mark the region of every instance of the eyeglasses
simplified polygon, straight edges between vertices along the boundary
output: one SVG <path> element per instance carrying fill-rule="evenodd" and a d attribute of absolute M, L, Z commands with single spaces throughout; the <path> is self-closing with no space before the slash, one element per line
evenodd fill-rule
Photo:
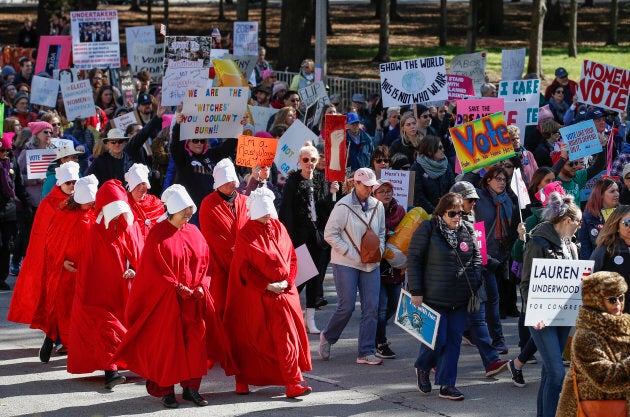
<path fill-rule="evenodd" d="M 54 133 L 50 130 L 44 130 L 41 132 L 48 135 L 52 135 Z"/>
<path fill-rule="evenodd" d="M 119 140 L 112 139 L 111 139 L 104 140 L 104 143 L 110 143 L 114 145 L 122 144 L 127 142 L 129 140 L 127 139 L 117 139 Z"/>
<path fill-rule="evenodd" d="M 390 118 L 399 119 L 400 121 L 401 117 L 400 115 L 394 115 L 390 116 Z"/>
<path fill-rule="evenodd" d="M 439 145 L 437 149 L 438 150 L 444 150 L 444 149 L 443 145 Z"/>
<path fill-rule="evenodd" d="M 318 159 L 319 158 L 311 157 L 313 158 L 303 157 L 302 160 L 303 163 L 307 163 L 311 162 L 312 163 L 316 163 Z"/>
<path fill-rule="evenodd" d="M 572 167 L 574 167 L 580 164 L 580 161 L 571 161 L 570 163 L 569 161 L 569 166 Z"/>
<path fill-rule="evenodd" d="M 628 176 L 624 177 L 624 180 L 630 180 L 630 175 L 626 175 Z"/>
<path fill-rule="evenodd" d="M 0 149 L 0 153 L 6 153 L 10 151 L 10 149 Z"/>
<path fill-rule="evenodd" d="M 420 117 L 422 118 L 427 119 L 431 117 L 429 114 L 425 114 Z"/>
<path fill-rule="evenodd" d="M 473 198 L 467 198 L 469 199 L 465 199 L 468 203 L 472 204 L 477 202 L 477 199 Z"/>
<path fill-rule="evenodd" d="M 393 190 L 391 189 L 387 190 L 381 190 L 376 192 L 376 194 L 381 195 L 393 195 Z"/>
<path fill-rule="evenodd" d="M 295 103 L 295 102 L 299 102 L 302 100 L 298 99 L 291 99 L 288 101 Z"/>
<path fill-rule="evenodd" d="M 624 302 L 625 296 L 626 295 L 622 294 L 621 295 L 614 297 L 616 296 L 606 297 L 605 299 L 608 303 L 612 304 L 616 304 L 617 302 L 622 303 Z"/>
<path fill-rule="evenodd" d="M 620 222 L 627 228 L 630 227 L 630 219 L 625 219 Z"/>
<path fill-rule="evenodd" d="M 554 92 L 556 93 L 555 94 L 565 93 L 564 92 L 563 90 L 558 90 Z"/>
<path fill-rule="evenodd" d="M 375 159 L 375 162 L 380 164 L 384 163 L 388 163 L 391 161 L 388 159 Z"/>
<path fill-rule="evenodd" d="M 52 123 L 50 124 L 54 127 L 58 127 L 61 126 L 61 123 Z"/>
<path fill-rule="evenodd" d="M 465 213 L 462 211 L 449 211 L 448 210 L 447 215 L 449 218 L 462 217 Z"/>
<path fill-rule="evenodd" d="M 499 176 L 493 178 L 493 179 L 500 183 L 504 183 L 508 180 L 504 177 L 497 177 Z"/>
<path fill-rule="evenodd" d="M 578 219 L 580 220 L 573 218 L 570 219 L 578 224 L 576 225 L 581 225 L 582 223 L 582 219 Z"/>
<path fill-rule="evenodd" d="M 206 143 L 206 139 L 193 139 L 192 138 L 191 143 L 196 144 L 204 144 Z"/>
<path fill-rule="evenodd" d="M 514 165 L 510 164 L 505 164 L 504 163 L 503 168 L 505 168 L 509 169 L 514 168 Z"/>

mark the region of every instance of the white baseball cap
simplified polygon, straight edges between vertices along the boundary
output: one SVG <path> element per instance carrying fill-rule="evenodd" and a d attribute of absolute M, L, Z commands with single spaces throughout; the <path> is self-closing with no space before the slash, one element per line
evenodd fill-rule
<path fill-rule="evenodd" d="M 376 178 L 375 172 L 368 168 L 360 168 L 355 171 L 354 176 L 354 181 L 358 181 L 367 186 L 372 186 L 380 185 Z"/>

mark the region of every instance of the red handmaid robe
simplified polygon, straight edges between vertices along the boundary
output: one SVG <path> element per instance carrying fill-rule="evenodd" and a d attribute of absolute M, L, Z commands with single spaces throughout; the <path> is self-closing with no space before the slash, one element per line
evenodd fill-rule
<path fill-rule="evenodd" d="M 228 278 L 233 255 L 235 238 L 237 233 L 249 219 L 246 206 L 247 197 L 237 193 L 234 203 L 234 213 L 220 195 L 217 190 L 204 198 L 201 204 L 199 215 L 201 232 L 209 245 L 212 270 L 212 277 L 210 291 L 213 298 L 215 307 L 220 316 L 223 316 L 228 286 Z"/>
<path fill-rule="evenodd" d="M 9 321 L 27 324 L 31 324 L 33 317 L 38 306 L 40 297 L 45 284 L 44 266 L 47 255 L 45 248 L 46 236 L 51 219 L 61 203 L 69 197 L 56 184 L 52 190 L 41 202 L 34 217 L 27 249 L 13 293 L 8 314 Z"/>
<path fill-rule="evenodd" d="M 88 233 L 88 238 L 82 261 L 83 267 L 77 271 L 75 294 L 72 311 L 69 341 L 71 348 L 68 352 L 67 369 L 69 373 L 89 373 L 99 370 L 116 370 L 111 360 L 126 331 L 125 310 L 130 288 L 133 280 L 123 278 L 123 273 L 129 268 L 136 270 L 144 242 L 142 234 L 136 222 L 128 226 L 123 215 L 109 223 L 109 229 L 105 229 L 104 223 L 94 223 Z"/>
<path fill-rule="evenodd" d="M 229 350 L 224 348 L 228 342 L 213 306 L 213 302 L 208 290 L 210 284 L 208 247 L 198 228 L 191 224 L 185 224 L 180 231 L 166 220 L 154 226 L 148 236 L 126 308 L 128 331 L 121 343 L 114 359 L 118 366 L 129 370 L 164 387 L 171 386 L 179 382 L 202 377 L 213 364 L 207 357 L 207 337 L 213 344 L 212 349 L 216 355 L 216 359 L 222 359 Z M 176 286 L 178 282 L 192 289 L 200 285 L 204 287 L 206 297 L 198 300 L 192 298 L 184 299 L 176 294 Z"/>
<path fill-rule="evenodd" d="M 145 239 L 148 235 L 150 229 L 156 225 L 158 219 L 165 211 L 163 202 L 157 197 L 147 193 L 142 201 L 136 202 L 133 198 L 132 194 L 128 192 L 128 203 L 132 211 L 135 220 L 139 225 Z"/>
<path fill-rule="evenodd" d="M 67 348 L 69 345 L 69 328 L 76 281 L 76 272 L 67 271 L 64 267 L 64 261 L 68 260 L 73 262 L 76 269 L 80 268 L 89 230 L 95 219 L 94 210 L 69 209 L 64 201 L 51 220 L 47 232 L 45 248 L 47 255 L 45 263 L 45 272 L 46 280 L 39 303 L 30 327 L 40 329 L 50 338 L 57 341 L 58 336 Z"/>
<path fill-rule="evenodd" d="M 312 370 L 309 343 L 304 324 L 298 293 L 294 284 L 297 268 L 297 260 L 291 240 L 285 228 L 279 220 L 271 219 L 264 225 L 255 220 L 250 220 L 237 235 L 234 259 L 231 265 L 229 287 L 224 320 L 224 326 L 229 335 L 233 356 L 240 371 L 236 378 L 238 382 L 254 385 L 292 385 L 302 381 L 301 371 Z M 280 295 L 265 290 L 268 284 L 286 279 L 290 286 Z"/>

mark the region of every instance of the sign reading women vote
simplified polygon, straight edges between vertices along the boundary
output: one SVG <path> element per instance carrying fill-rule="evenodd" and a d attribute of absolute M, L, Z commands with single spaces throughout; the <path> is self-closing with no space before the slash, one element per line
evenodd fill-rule
<path fill-rule="evenodd" d="M 215 88 L 189 89 L 183 104 L 183 113 L 186 117 L 181 124 L 181 137 L 186 139 L 219 138 L 231 138 L 238 137 L 242 132 L 241 118 L 246 114 L 248 94 L 248 88 L 242 87 L 213 87 Z"/>
<path fill-rule="evenodd" d="M 89 80 L 81 80 L 81 81 L 61 84 L 61 89 L 66 115 L 68 120 L 74 120 L 77 118 L 87 118 L 96 114 L 95 105 L 92 91 Z"/>
<path fill-rule="evenodd" d="M 542 321 L 547 326 L 574 326 L 579 310 L 582 304 L 581 293 L 582 279 L 592 273 L 594 265 L 594 260 L 536 259 L 532 263 L 525 321 L 525 326 L 533 326 Z"/>
<path fill-rule="evenodd" d="M 73 62 L 76 68 L 88 70 L 94 68 L 120 68 L 120 52 L 118 18 L 117 10 L 96 10 L 94 11 L 74 11 L 70 12 L 73 51 Z"/>
<path fill-rule="evenodd" d="M 499 112 L 452 128 L 451 127 L 450 132 L 461 167 L 463 172 L 468 172 L 513 157 L 515 154 L 502 113 Z"/>
<path fill-rule="evenodd" d="M 394 322 L 400 327 L 408 333 L 430 348 L 434 350 L 436 341 L 439 324 L 441 316 L 438 312 L 434 310 L 426 304 L 423 304 L 419 307 L 415 307 L 411 302 L 411 294 L 405 290 L 401 290 L 400 296 Z"/>
<path fill-rule="evenodd" d="M 536 79 L 531 80 L 520 80 L 502 81 L 499 85 L 498 96 L 503 98 L 507 101 L 528 102 L 527 115 L 527 125 L 536 125 L 538 122 L 538 114 L 540 94 L 540 80 Z"/>
<path fill-rule="evenodd" d="M 256 166 L 271 166 L 274 160 L 278 143 L 278 139 L 270 138 L 261 138 L 252 136 L 240 135 L 238 139 L 236 158 L 235 165 L 252 168 Z"/>
<path fill-rule="evenodd" d="M 564 141 L 568 146 L 569 160 L 573 161 L 578 159 L 598 153 L 602 151 L 602 147 L 596 127 L 593 120 L 588 120 L 576 124 L 567 126 L 558 130 Z"/>
<path fill-rule="evenodd" d="M 410 60 L 390 62 L 379 64 L 383 105 L 386 107 L 448 100 L 448 89 L 444 56 L 428 57 Z"/>
<path fill-rule="evenodd" d="M 627 106 L 630 89 L 630 70 L 620 68 L 588 60 L 584 60 L 577 94 L 578 96 L 578 101 L 610 110 L 622 112 L 626 110 Z"/>

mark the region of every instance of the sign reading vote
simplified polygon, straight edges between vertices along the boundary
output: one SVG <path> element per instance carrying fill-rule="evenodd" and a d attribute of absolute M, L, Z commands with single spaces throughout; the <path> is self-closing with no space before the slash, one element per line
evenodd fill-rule
<path fill-rule="evenodd" d="M 513 157 L 515 154 L 507 129 L 504 119 L 503 113 L 499 112 L 450 129 L 450 132 L 461 167 L 463 172 L 468 172 Z"/>
<path fill-rule="evenodd" d="M 384 107 L 448 100 L 448 89 L 444 56 L 433 57 L 383 63 L 379 65 L 383 103 Z"/>
<path fill-rule="evenodd" d="M 588 120 L 559 129 L 559 132 L 568 146 L 569 160 L 573 161 L 578 159 L 598 153 L 602 151 L 602 147 L 596 127 L 593 120 Z"/>
<path fill-rule="evenodd" d="M 630 70 L 620 68 L 584 59 L 578 93 L 578 101 L 603 108 L 622 112 L 626 110 L 630 88 Z"/>
<path fill-rule="evenodd" d="M 594 266 L 594 260 L 578 260 L 544 259 L 534 258 L 532 262 L 525 321 L 525 326 L 533 326 L 542 321 L 547 326 L 574 326 L 578 312 L 582 304 L 581 293 L 582 279 L 591 274 Z"/>
<path fill-rule="evenodd" d="M 278 139 L 268 138 L 263 138 L 251 136 L 239 135 L 238 140 L 236 159 L 236 165 L 252 168 L 256 166 L 271 166 L 274 160 L 278 143 Z"/>

